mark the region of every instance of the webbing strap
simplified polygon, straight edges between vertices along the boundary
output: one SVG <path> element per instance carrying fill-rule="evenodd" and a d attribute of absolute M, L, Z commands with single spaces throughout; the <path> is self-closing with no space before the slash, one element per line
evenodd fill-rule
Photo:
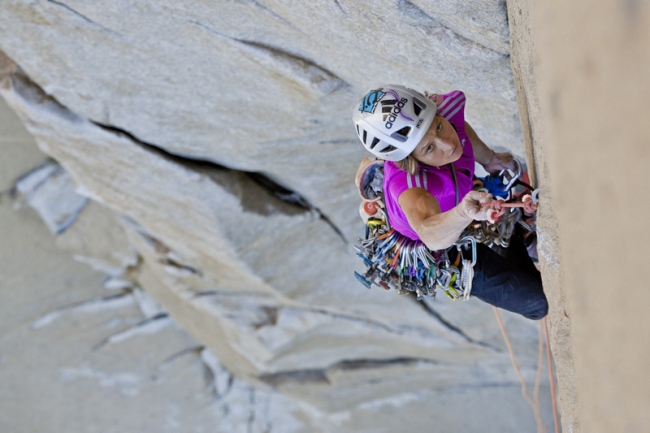
<path fill-rule="evenodd" d="M 453 176 L 454 183 L 455 189 L 455 205 L 458 206 L 459 202 L 459 192 L 456 174 L 455 169 L 452 163 L 448 164 L 450 165 Z"/>

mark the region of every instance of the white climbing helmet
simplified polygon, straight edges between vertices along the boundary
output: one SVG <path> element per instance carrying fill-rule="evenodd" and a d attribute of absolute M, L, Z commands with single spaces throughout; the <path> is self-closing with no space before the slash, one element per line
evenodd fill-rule
<path fill-rule="evenodd" d="M 427 131 L 435 116 L 437 108 L 434 102 L 417 91 L 398 85 L 387 85 L 370 91 L 354 107 L 353 118 L 358 136 L 366 149 L 376 156 L 385 160 L 398 161 L 408 156 L 415 148 Z"/>

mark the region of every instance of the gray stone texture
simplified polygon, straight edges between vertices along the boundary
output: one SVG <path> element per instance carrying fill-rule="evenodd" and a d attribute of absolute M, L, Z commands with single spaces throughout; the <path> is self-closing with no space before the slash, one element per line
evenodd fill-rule
<path fill-rule="evenodd" d="M 647 169 L 650 164 L 650 125 L 646 120 L 650 114 L 648 77 L 650 73 L 650 3 L 640 1 L 612 2 L 516 1 L 508 1 L 513 41 L 513 66 L 515 70 L 525 135 L 530 137 L 536 163 L 538 181 L 544 190 L 538 221 L 543 236 L 540 251 L 545 289 L 551 300 L 549 319 L 558 374 L 563 427 L 566 432 L 646 432 L 650 423 L 650 377 L 647 366 L 650 355 L 650 296 L 646 273 L 650 239 L 644 225 L 648 209 Z"/>
<path fill-rule="evenodd" d="M 76 194 L 70 175 L 56 163 L 48 162 L 23 176 L 16 184 L 17 191 L 23 194 L 28 204 L 38 212 L 48 228 L 54 234 L 62 233 L 71 226 L 88 201 L 86 197 Z"/>
<path fill-rule="evenodd" d="M 121 0 L 100 6 L 86 1 L 50 2 L 12 1 L 4 4 L 0 20 L 1 47 L 48 94 L 75 113 L 93 121 L 123 129 L 139 139 L 176 154 L 207 160 L 236 169 L 262 172 L 303 195 L 334 222 L 353 241 L 358 231 L 353 186 L 348 180 L 365 151 L 356 144 L 348 116 L 355 101 L 371 86 L 395 82 L 438 93 L 460 88 L 468 95 L 468 118 L 491 144 L 523 153 L 508 54 L 505 4 L 498 0 L 465 5 L 460 2 L 350 2 L 327 0 L 310 2 L 208 1 L 135 3 Z"/>
<path fill-rule="evenodd" d="M 26 206 L 12 206 L 8 200 L 0 208 L 0 229 L 4 236 L 0 251 L 0 374 L 0 431 L 26 433 L 38 431 L 63 432 L 226 432 L 241 431 L 262 432 L 273 424 L 290 427 L 284 431 L 317 431 L 308 421 L 313 412 L 304 413 L 296 402 L 268 390 L 257 390 L 232 376 L 216 363 L 207 350 L 158 310 L 150 308 L 153 303 L 138 289 L 109 291 L 102 287 L 107 275 L 77 261 L 57 247 L 60 238 L 53 238 L 35 211 Z M 86 208 L 68 232 L 75 230 L 81 235 L 104 229 L 114 231 L 117 227 L 96 220 L 92 230 L 74 226 L 90 216 Z M 111 241 L 105 241 L 94 249 L 112 247 Z"/>
<path fill-rule="evenodd" d="M 391 81 L 439 93 L 461 88 L 468 97 L 467 117 L 482 137 L 494 147 L 523 155 L 511 69 L 504 1 L 472 3 L 409 1 L 352 3 L 339 0 L 289 3 L 252 1 L 218 2 L 113 2 L 101 5 L 83 1 L 5 2 L 0 15 L 0 47 L 7 55 L 0 58 L 0 93 L 19 115 L 41 148 L 70 175 L 77 193 L 91 199 L 72 225 L 56 237 L 57 246 L 107 276 L 102 284 L 110 297 L 126 292 L 133 311 L 138 310 L 138 327 L 112 336 L 104 343 L 117 344 L 180 327 L 205 349 L 192 354 L 193 361 L 210 370 L 211 388 L 230 411 L 218 431 L 279 431 L 398 431 L 406 426 L 418 432 L 434 426 L 464 431 L 522 431 L 535 423 L 523 400 L 490 307 L 475 300 L 460 304 L 437 300 L 422 305 L 412 298 L 361 288 L 351 273 L 360 264 L 350 246 L 362 232 L 353 175 L 364 153 L 349 122 L 353 104 L 369 87 Z M 527 379 L 532 382 L 537 355 L 536 324 L 506 313 L 505 318 Z M 63 378 L 105 381 L 102 367 L 77 367 Z M 42 313 L 39 324 L 60 323 L 59 314 Z"/>
<path fill-rule="evenodd" d="M 25 129 L 22 123 L 14 111 L 2 100 L 0 106 L 0 117 L 2 132 L 0 135 L 0 193 L 4 194 L 9 192 L 15 185 L 16 181 L 27 172 L 37 166 L 45 163 L 48 158 L 45 154 L 38 150 L 37 146 L 33 138 Z"/>

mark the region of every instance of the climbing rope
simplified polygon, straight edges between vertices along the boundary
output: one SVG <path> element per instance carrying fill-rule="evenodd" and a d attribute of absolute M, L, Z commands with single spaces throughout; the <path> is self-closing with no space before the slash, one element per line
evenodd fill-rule
<path fill-rule="evenodd" d="M 539 342 L 538 346 L 539 350 L 537 371 L 534 392 L 534 398 L 532 398 L 528 395 L 526 383 L 524 379 L 516 359 L 513 347 L 504 326 L 499 312 L 497 307 L 493 307 L 496 318 L 510 355 L 511 361 L 517 375 L 520 381 L 521 387 L 521 393 L 523 397 L 533 410 L 537 425 L 537 433 L 545 433 L 547 430 L 542 421 L 539 398 L 539 380 L 541 376 L 541 370 L 542 364 L 541 360 L 543 352 L 542 343 L 541 324 L 540 322 Z"/>
<path fill-rule="evenodd" d="M 507 202 L 498 200 L 494 200 L 489 203 L 485 203 L 481 206 L 490 208 L 487 213 L 489 223 L 494 224 L 499 221 L 505 214 L 508 208 L 522 208 L 524 213 L 529 214 L 535 213 L 537 209 L 537 203 L 533 201 L 532 195 L 527 194 L 522 197 L 521 202 Z"/>
<path fill-rule="evenodd" d="M 540 408 L 539 391 L 540 386 L 541 382 L 543 359 L 543 335 L 541 323 L 539 323 L 538 330 L 538 354 L 536 375 L 534 388 L 533 392 L 534 400 L 535 404 L 538 409 Z M 541 409 L 536 414 L 536 421 L 538 424 L 538 429 L 542 421 L 541 418 Z M 546 428 L 545 424 L 544 426 L 545 430 Z"/>
<path fill-rule="evenodd" d="M 551 392 L 551 397 L 553 405 L 553 413 L 554 419 L 555 433 L 559 433 L 559 425 L 557 405 L 554 376 L 552 364 L 552 358 L 551 354 L 550 341 L 548 331 L 547 319 L 546 316 L 543 320 L 543 322 L 547 352 L 547 359 L 549 372 Z"/>
<path fill-rule="evenodd" d="M 560 433 L 555 386 L 555 378 L 552 364 L 553 364 L 548 331 L 547 319 L 546 317 L 539 321 L 538 336 L 538 357 L 535 384 L 532 398 L 528 395 L 526 383 L 516 360 L 515 353 L 497 307 L 493 307 L 496 318 L 510 355 L 511 362 L 520 381 L 522 396 L 531 407 L 533 411 L 536 420 L 538 433 L 545 433 L 548 427 L 542 423 L 539 395 L 544 350 L 543 339 L 545 340 L 552 406 L 553 412 L 555 433 Z"/>

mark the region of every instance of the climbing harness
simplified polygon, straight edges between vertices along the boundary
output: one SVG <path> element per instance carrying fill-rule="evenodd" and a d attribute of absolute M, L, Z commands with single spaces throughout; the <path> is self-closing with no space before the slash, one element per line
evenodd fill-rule
<path fill-rule="evenodd" d="M 356 180 L 363 201 L 359 210 L 366 227 L 364 239 L 359 239 L 355 247 L 357 254 L 363 261 L 366 267 L 365 273 L 354 272 L 357 280 L 367 288 L 378 287 L 387 290 L 393 289 L 400 295 L 415 292 L 419 301 L 426 296 L 435 297 L 437 288 L 452 300 L 462 299 L 466 300 L 470 298 L 477 255 L 476 246 L 478 242 L 491 246 L 507 247 L 516 224 L 520 223 L 527 231 L 534 231 L 534 214 L 537 203 L 537 194 L 521 178 L 523 173 L 519 162 L 514 173 L 504 170 L 496 177 L 489 177 L 475 181 L 475 190 L 487 191 L 486 185 L 499 189 L 501 200 L 490 203 L 491 220 L 487 222 L 474 222 L 467 227 L 451 248 L 432 252 L 421 240 L 412 240 L 391 228 L 383 198 L 383 160 L 376 160 L 367 164 Z M 452 264 L 449 254 L 454 247 L 458 252 Z M 515 185 L 524 185 L 523 191 L 515 191 Z M 525 190 L 530 190 L 531 194 L 524 197 Z M 460 201 L 457 190 L 456 205 Z"/>

